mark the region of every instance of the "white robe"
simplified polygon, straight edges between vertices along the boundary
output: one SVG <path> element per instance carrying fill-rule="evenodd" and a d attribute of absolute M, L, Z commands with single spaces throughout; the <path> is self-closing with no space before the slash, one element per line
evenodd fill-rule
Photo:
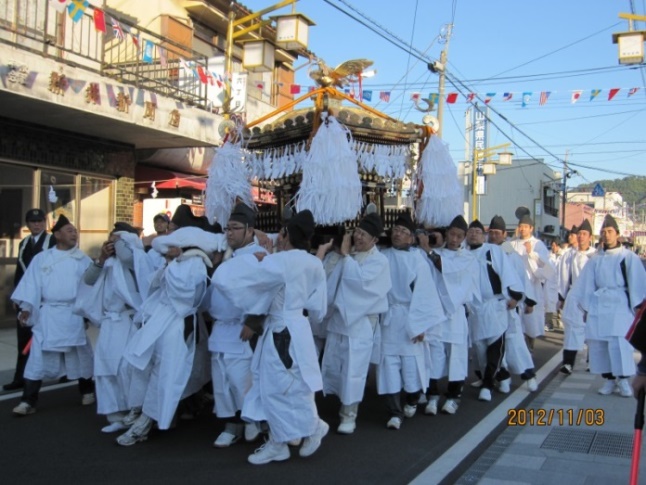
<path fill-rule="evenodd" d="M 583 312 L 576 298 L 576 294 L 570 292 L 571 287 L 578 279 L 584 267 L 592 256 L 596 254 L 596 250 L 591 246 L 588 250 L 584 251 L 573 250 L 568 256 L 568 259 L 563 261 L 559 267 L 560 283 L 560 294 L 565 300 L 561 316 L 564 326 L 564 333 L 563 348 L 566 350 L 574 350 L 578 351 L 583 350 L 585 341 L 585 323 L 583 317 Z"/>
<path fill-rule="evenodd" d="M 636 306 L 640 304 L 646 296 L 646 272 L 640 259 L 634 253 L 621 247 L 598 252 L 589 259 L 571 290 L 571 294 L 576 300 L 583 311 L 587 312 L 586 333 L 590 349 L 590 368 L 592 373 L 601 373 L 610 372 L 616 376 L 627 376 L 635 374 L 635 365 L 632 355 L 632 348 L 624 338 L 633 320 Z M 625 277 L 621 269 L 622 260 L 625 265 Z"/>
<path fill-rule="evenodd" d="M 302 250 L 289 250 L 266 256 L 261 263 L 252 255 L 241 255 L 236 265 L 223 265 L 214 273 L 213 282 L 216 290 L 221 292 L 238 308 L 246 314 L 257 315 L 267 314 L 262 335 L 255 350 L 252 363 L 253 383 L 245 398 L 242 413 L 243 419 L 250 421 L 267 421 L 274 441 L 281 443 L 312 435 L 317 428 L 319 420 L 313 393 L 322 389 L 322 380 L 310 325 L 302 310 L 307 310 L 310 319 L 317 322 L 324 317 L 327 307 L 326 280 L 321 260 Z M 291 340 L 288 350 L 293 363 L 288 369 L 278 355 L 273 335 L 288 329 Z"/>
<path fill-rule="evenodd" d="M 160 429 L 168 429 L 170 425 L 180 399 L 191 393 L 187 386 L 193 370 L 197 344 L 195 329 L 201 324 L 195 314 L 206 292 L 207 275 L 205 262 L 200 255 L 185 253 L 157 271 L 153 277 L 148 298 L 143 303 L 142 311 L 143 319 L 142 326 L 132 337 L 127 347 L 126 358 L 133 366 L 142 371 L 150 365 L 151 376 L 147 387 L 143 404 L 143 413 L 156 420 Z M 187 340 L 184 339 L 185 317 L 192 317 L 194 328 Z M 199 331 L 200 335 L 205 335 L 203 326 Z"/>
<path fill-rule="evenodd" d="M 54 248 L 36 254 L 10 299 L 23 309 L 31 312 L 28 325 L 32 327 L 33 336 L 31 348 L 24 375 L 26 379 L 35 380 L 52 379 L 67 375 L 68 379 L 92 378 L 93 357 L 91 345 L 87 337 L 83 318 L 72 313 L 80 281 L 91 260 L 78 248 L 64 251 Z"/>
<path fill-rule="evenodd" d="M 389 309 L 380 321 L 380 352 L 377 368 L 377 388 L 379 394 L 392 394 L 400 392 L 403 387 L 408 392 L 415 392 L 421 389 L 425 390 L 429 380 L 425 357 L 425 341 L 413 342 L 413 338 L 426 333 L 431 327 L 438 326 L 445 318 L 442 306 L 428 266 L 419 251 L 413 249 L 407 250 L 399 250 L 392 248 L 382 251 L 388 260 L 392 285 L 388 295 Z M 405 369 L 409 362 L 415 362 L 415 369 Z M 394 359 L 399 361 L 399 365 L 390 365 Z M 411 357 L 414 359 L 402 359 L 402 357 Z"/>
<path fill-rule="evenodd" d="M 517 305 L 516 311 L 508 312 L 509 323 L 507 331 L 505 333 L 505 355 L 503 359 L 503 366 L 507 368 L 512 374 L 523 374 L 526 370 L 534 368 L 533 360 L 524 337 L 521 316 L 524 313 L 526 306 L 525 300 Z M 536 301 L 534 293 L 534 289 L 530 282 L 526 272 L 523 260 L 510 244 L 504 242 L 501 247 L 506 255 L 520 281 L 522 282 L 524 289 L 524 297 Z"/>
<path fill-rule="evenodd" d="M 528 337 L 533 338 L 544 335 L 545 317 L 546 306 L 545 295 L 543 287 L 547 280 L 555 274 L 555 269 L 550 260 L 549 252 L 543 243 L 533 236 L 525 240 L 519 239 L 511 240 L 511 245 L 521 257 L 525 265 L 525 270 L 532 285 L 536 303 L 534 310 L 531 314 L 523 314 L 521 317 L 524 332 Z M 533 250 L 528 254 L 525 247 L 525 242 L 529 242 Z"/>
<path fill-rule="evenodd" d="M 208 347 L 211 354 L 211 372 L 214 394 L 214 413 L 221 418 L 233 417 L 242 408 L 245 396 L 252 384 L 251 364 L 253 353 L 249 342 L 241 341 L 240 336 L 244 322 L 244 316 L 243 311 L 235 306 L 215 285 L 211 285 L 209 312 L 214 319 L 212 331 L 208 341 Z M 257 252 L 267 254 L 266 250 L 257 244 L 253 243 L 233 251 L 231 257 L 216 269 L 216 274 L 226 268 L 229 273 L 235 274 L 235 268 L 242 255 L 252 255 Z M 226 280 L 220 283 L 226 285 Z"/>
<path fill-rule="evenodd" d="M 554 269 L 553 274 L 547 278 L 543 286 L 545 302 L 545 313 L 556 313 L 557 309 L 559 285 L 559 280 L 557 268 L 559 263 L 563 258 L 563 254 L 556 254 L 551 251 L 549 253 L 550 261 Z"/>
<path fill-rule="evenodd" d="M 480 299 L 480 291 L 479 271 L 475 257 L 466 249 L 451 250 L 444 248 L 434 250 L 441 258 L 441 272 L 435 267 L 431 259 L 427 256 L 428 262 L 444 308 L 445 318 L 437 330 L 433 330 L 427 334 L 429 365 L 429 374 L 431 378 L 438 379 L 448 375 L 450 381 L 461 381 L 466 378 L 468 370 L 468 348 L 469 332 L 465 305 L 476 302 Z"/>
<path fill-rule="evenodd" d="M 379 314 L 385 313 L 388 308 L 387 294 L 391 287 L 390 271 L 386 257 L 374 246 L 371 250 L 342 258 L 337 267 L 340 272 L 333 300 L 334 310 L 327 320 L 327 336 L 322 365 L 324 393 L 338 395 L 343 405 L 351 405 L 362 401 L 372 353 Z"/>
<path fill-rule="evenodd" d="M 507 331 L 509 324 L 509 318 L 507 306 L 507 302 L 510 297 L 509 290 L 524 294 L 524 286 L 514 270 L 512 263 L 499 246 L 486 243 L 470 252 L 478 262 L 481 298 L 469 307 L 469 322 L 472 341 L 485 340 L 502 336 Z M 497 276 L 501 284 L 500 293 L 495 294 L 489 277 L 489 266 Z M 488 253 L 491 260 L 486 259 Z"/>
<path fill-rule="evenodd" d="M 74 311 L 90 320 L 92 324 L 101 328 L 96 344 L 94 366 L 97 400 L 97 413 L 106 415 L 127 410 L 142 403 L 142 399 L 129 399 L 131 386 L 141 386 L 147 378 L 128 364 L 124 357 L 127 344 L 138 328 L 134 321 L 135 314 L 141 310 L 142 296 L 147 294 L 152 267 L 140 241 L 136 235 L 120 233 L 122 239 L 115 244 L 124 244 L 130 249 L 133 259 L 134 275 L 126 265 L 119 258 L 119 250 L 114 258 L 109 258 L 105 263 L 100 275 L 93 285 L 88 285 L 82 281 Z"/>

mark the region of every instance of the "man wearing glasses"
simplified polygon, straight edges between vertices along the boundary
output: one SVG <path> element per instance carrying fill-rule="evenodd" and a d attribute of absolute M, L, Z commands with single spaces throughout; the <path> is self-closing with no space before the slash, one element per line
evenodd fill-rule
<path fill-rule="evenodd" d="M 240 415 L 244 398 L 252 384 L 251 364 L 253 353 L 250 343 L 256 332 L 246 324 L 242 311 L 235 307 L 222 291 L 215 289 L 211 292 L 209 312 L 215 321 L 209 340 L 209 350 L 211 354 L 211 364 L 215 403 L 214 412 L 219 418 L 225 421 L 225 427 L 214 443 L 214 447 L 225 448 L 240 440 L 243 435 L 247 441 L 254 441 L 260 432 L 254 423 L 244 424 Z M 224 230 L 229 248 L 233 251 L 232 256 L 219 267 L 235 268 L 241 255 L 260 253 L 266 254 L 268 252 L 254 241 L 255 211 L 240 202 L 235 207 Z"/>

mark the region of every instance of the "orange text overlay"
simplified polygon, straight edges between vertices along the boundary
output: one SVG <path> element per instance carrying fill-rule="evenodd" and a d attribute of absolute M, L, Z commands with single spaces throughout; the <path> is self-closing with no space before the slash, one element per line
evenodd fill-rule
<path fill-rule="evenodd" d="M 565 426 L 602 426 L 605 421 L 605 410 L 595 408 L 581 409 L 571 408 L 565 409 L 561 408 L 547 409 L 537 408 L 539 409 L 508 409 L 507 426 L 550 426 L 554 425 Z"/>

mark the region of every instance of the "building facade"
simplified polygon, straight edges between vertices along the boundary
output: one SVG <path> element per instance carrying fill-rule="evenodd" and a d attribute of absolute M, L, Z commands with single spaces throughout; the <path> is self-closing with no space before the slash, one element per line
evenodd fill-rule
<path fill-rule="evenodd" d="M 7 0 L 0 3 L 0 221 L 0 324 L 13 325 L 14 317 L 9 300 L 19 241 L 28 234 L 23 217 L 27 210 L 38 206 L 46 212 L 48 229 L 60 214 L 64 214 L 80 229 L 80 248 L 94 258 L 116 219 L 141 224 L 144 200 L 152 196 L 145 170 L 138 181 L 138 167 L 148 166 L 167 171 L 154 180 L 161 182 L 204 175 L 222 136 L 218 128 L 223 120 L 222 106 L 228 81 L 238 102 L 233 116 L 243 122 L 263 116 L 291 100 L 290 87 L 294 77 L 291 64 L 299 53 L 278 51 L 273 71 L 245 74 L 241 66 L 242 50 L 237 43 L 233 50 L 233 73 L 224 73 L 224 54 L 229 8 L 239 17 L 250 12 L 238 2 L 170 0 L 92 0 L 89 4 L 43 0 Z M 160 197 L 186 196 L 177 184 L 159 192 Z M 271 38 L 275 34 L 268 25 L 257 34 Z"/>

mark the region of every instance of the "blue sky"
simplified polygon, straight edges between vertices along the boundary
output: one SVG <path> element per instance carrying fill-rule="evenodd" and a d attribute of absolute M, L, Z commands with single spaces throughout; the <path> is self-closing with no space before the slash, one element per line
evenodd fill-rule
<path fill-rule="evenodd" d="M 453 30 L 448 53 L 448 72 L 484 98 L 486 93 L 496 93 L 490 104 L 514 125 L 490 112 L 491 119 L 516 143 L 512 150 L 519 159 L 528 157 L 523 150 L 560 170 L 567 149 L 570 168 L 579 172 L 568 181 L 571 186 L 596 180 L 620 178 L 627 174 L 646 175 L 646 138 L 643 133 L 646 117 L 646 68 L 619 66 L 617 59 L 617 46 L 612 43 L 611 33 L 628 30 L 628 21 L 617 18 L 620 12 L 631 12 L 630 0 L 547 0 L 535 1 L 513 0 L 300 0 L 296 8 L 318 24 L 311 28 L 309 49 L 332 66 L 349 59 L 364 58 L 373 60 L 377 75 L 365 80 L 363 89 L 374 91 L 371 106 L 399 119 L 421 123 L 422 113 L 415 109 L 410 97 L 413 92 L 420 92 L 424 98 L 437 91 L 438 76 L 429 72 L 426 65 L 335 8 L 339 6 L 378 30 L 385 29 L 432 59 L 438 59 L 444 45 L 437 41 L 442 27 L 452 21 Z M 456 103 L 445 107 L 443 134 L 456 163 L 464 158 L 464 113 L 468 105 L 461 93 Z M 489 147 L 509 141 L 500 131 L 490 127 Z M 297 83 L 307 86 L 312 84 L 305 67 L 297 72 Z M 633 0 L 635 14 L 646 15 L 646 0 Z M 269 6 L 272 2 L 248 0 L 244 4 L 255 10 Z M 520 107 L 523 92 L 533 92 L 527 108 Z M 379 102 L 379 91 L 391 91 L 390 103 Z M 539 106 L 539 96 L 544 90 L 551 93 L 546 105 Z M 582 90 L 579 102 L 571 104 L 573 90 Z M 608 93 L 611 88 L 621 88 L 610 102 Z M 505 91 L 514 94 L 510 101 L 502 102 Z M 592 89 L 600 89 L 601 93 L 590 102 Z M 639 91 L 628 99 L 628 90 L 639 86 Z M 447 81 L 446 93 L 458 91 Z M 646 30 L 644 22 L 637 22 L 635 28 Z M 521 131 L 530 136 L 537 144 L 522 135 Z"/>

